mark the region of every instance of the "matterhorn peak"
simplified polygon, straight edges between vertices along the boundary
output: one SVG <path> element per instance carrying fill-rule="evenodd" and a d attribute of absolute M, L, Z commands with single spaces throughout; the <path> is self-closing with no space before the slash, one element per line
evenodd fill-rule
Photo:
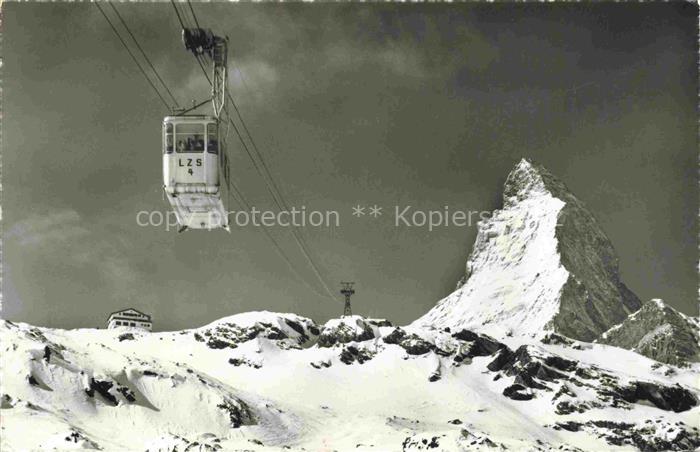
<path fill-rule="evenodd" d="M 554 331 L 578 339 L 590 341 L 637 310 L 642 303 L 620 280 L 617 257 L 609 240 L 592 215 L 566 186 L 541 165 L 522 159 L 508 175 L 504 188 L 502 209 L 494 211 L 490 218 L 479 223 L 478 234 L 466 266 L 465 282 L 453 293 L 439 302 L 429 313 L 417 320 L 415 324 L 477 329 L 499 336 L 516 334 L 537 335 L 547 331 Z"/>
<path fill-rule="evenodd" d="M 505 183 L 503 195 L 504 207 L 507 207 L 528 197 L 539 196 L 546 194 L 556 197 L 563 201 L 576 200 L 573 202 L 579 202 L 564 184 L 554 176 L 543 166 L 524 158 L 520 161 L 509 174 Z"/>
<path fill-rule="evenodd" d="M 518 175 L 536 175 L 537 173 L 535 166 L 531 160 L 523 157 L 514 168 L 509 175 L 511 177 Z"/>
<path fill-rule="evenodd" d="M 509 203 L 535 192 L 540 194 L 546 190 L 545 184 L 541 174 L 542 169 L 538 168 L 529 160 L 523 158 L 509 174 L 504 187 L 504 203 Z"/>

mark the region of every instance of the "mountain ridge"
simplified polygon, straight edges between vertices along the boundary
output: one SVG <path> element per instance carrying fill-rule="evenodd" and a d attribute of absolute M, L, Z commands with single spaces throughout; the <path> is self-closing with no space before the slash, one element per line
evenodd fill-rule
<path fill-rule="evenodd" d="M 631 314 L 622 322 L 602 334 L 595 342 L 613 345 L 631 350 L 663 363 L 684 366 L 691 362 L 700 362 L 700 318 L 685 315 L 669 306 L 660 299 L 652 299 L 642 305 L 639 310 Z"/>

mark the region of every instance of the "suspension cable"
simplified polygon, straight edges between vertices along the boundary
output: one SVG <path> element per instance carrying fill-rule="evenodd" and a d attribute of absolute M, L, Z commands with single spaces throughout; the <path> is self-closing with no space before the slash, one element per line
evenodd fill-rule
<path fill-rule="evenodd" d="M 251 134 L 235 101 L 230 92 L 228 90 L 227 97 L 232 105 L 249 141 L 252 145 L 255 154 L 260 163 L 258 164 L 244 141 L 240 132 L 229 116 L 228 117 L 246 152 L 263 181 L 275 204 L 280 211 L 290 211 L 289 206 L 277 184 L 271 174 L 263 156 Z M 333 294 L 309 252 L 308 247 L 304 238 L 298 231 L 295 226 L 291 230 L 294 239 L 317 277 L 330 297 L 335 299 Z M 199 56 L 197 60 L 200 67 L 210 85 L 212 83 Z M 187 1 L 193 18 L 199 29 L 199 23 L 197 17 L 190 0 Z"/>
<path fill-rule="evenodd" d="M 228 121 L 233 128 L 240 142 L 264 183 L 274 202 L 280 211 L 289 211 L 288 205 L 283 198 L 277 185 L 271 175 L 263 158 L 254 141 L 230 92 L 228 92 L 227 97 L 233 105 L 237 115 L 246 133 L 263 168 L 260 167 L 245 141 L 241 132 L 231 117 L 227 113 Z M 337 300 L 333 294 L 309 252 L 304 239 L 297 231 L 295 226 L 291 231 L 294 239 L 317 278 L 321 283 L 326 292 L 331 299 Z M 201 60 L 200 56 L 195 55 L 198 64 L 209 84 L 213 84 Z M 185 26 L 174 0 L 170 0 L 173 6 L 181 26 Z M 197 19 L 191 4 L 188 1 L 195 23 L 198 23 Z M 317 294 L 319 293 L 314 289 Z"/>
<path fill-rule="evenodd" d="M 266 163 L 253 138 L 232 96 L 229 91 L 228 98 L 233 106 L 247 136 L 252 145 L 254 151 L 260 162 L 262 169 L 258 166 L 247 147 L 243 145 L 248 155 L 253 162 L 255 168 L 262 178 L 277 207 L 281 211 L 290 211 L 289 207 L 268 168 Z M 293 237 L 319 280 L 330 297 L 336 299 L 311 256 L 306 243 L 303 237 L 297 230 L 296 226 L 291 229 Z M 239 138 L 243 141 L 237 128 L 234 125 L 234 129 L 239 134 Z"/>
<path fill-rule="evenodd" d="M 179 22 L 182 28 L 183 29 L 187 28 L 184 23 L 179 11 L 174 0 L 171 0 L 171 3 L 175 11 Z"/>
<path fill-rule="evenodd" d="M 253 138 L 234 99 L 228 90 L 227 97 L 232 105 L 249 141 L 252 145 L 253 151 L 261 164 L 258 164 L 243 139 L 242 135 L 229 116 L 229 120 L 232 124 L 247 154 L 253 163 L 254 167 L 263 180 L 275 204 L 280 211 L 290 211 L 289 206 L 277 184 L 271 174 L 263 156 Z M 327 293 L 332 299 L 336 299 L 310 254 L 308 247 L 304 238 L 295 226 L 291 230 L 293 237 L 313 271 Z M 198 62 L 202 70 L 210 84 L 212 83 L 199 57 Z M 188 1 L 195 22 L 198 23 L 195 12 L 189 0 Z"/>
<path fill-rule="evenodd" d="M 303 284 L 318 296 L 323 298 L 327 295 L 321 293 L 302 276 L 285 253 L 279 243 L 271 234 L 268 226 L 262 225 L 262 230 L 271 242 L 276 251 Z M 234 198 L 240 206 L 242 206 L 245 210 L 250 211 L 252 206 L 247 200 L 233 181 L 229 179 L 227 186 L 229 193 L 234 192 Z"/>
<path fill-rule="evenodd" d="M 147 75 L 145 71 L 132 52 L 113 24 L 100 6 L 98 1 L 94 3 L 110 26 L 113 31 L 118 38 L 121 43 L 127 51 L 137 66 L 150 85 L 156 93 L 169 112 L 171 108 L 163 97 L 152 81 Z"/>
<path fill-rule="evenodd" d="M 190 0 L 187 0 L 188 5 L 190 9 L 191 13 L 193 17 L 197 28 L 200 28 L 200 26 L 193 8 L 191 3 Z"/>
<path fill-rule="evenodd" d="M 268 183 L 265 177 L 265 173 L 261 169 L 249 148 L 237 126 L 230 116 L 228 116 L 228 121 L 233 128 L 249 158 L 252 162 L 256 170 L 261 177 L 277 208 L 281 211 L 288 211 L 290 210 L 283 198 L 279 199 L 281 195 L 275 193 L 276 185 L 273 179 Z M 295 225 L 291 230 L 294 239 L 314 273 L 316 277 L 321 283 L 328 296 L 334 300 L 336 299 L 322 275 L 317 265 L 312 258 L 304 239 L 297 230 Z M 200 60 L 200 66 L 211 85 L 211 82 Z M 228 97 L 235 109 L 235 104 L 232 97 L 229 92 Z M 267 175 L 271 178 L 268 170 Z M 260 163 L 264 164 L 263 159 Z"/>
<path fill-rule="evenodd" d="M 151 62 L 150 58 L 146 54 L 136 38 L 116 8 L 113 3 L 108 1 L 109 4 L 112 8 L 122 24 L 140 52 L 143 57 L 148 64 L 160 83 L 165 89 L 168 94 L 173 101 L 175 107 L 179 108 L 179 104 L 174 96 L 171 91 L 165 83 Z"/>
<path fill-rule="evenodd" d="M 97 2 L 95 4 L 117 37 L 141 72 L 167 109 L 170 110 L 170 107 L 128 46 L 114 25 Z M 319 296 L 324 297 L 316 288 L 309 284 L 303 276 L 298 271 L 291 261 L 284 252 L 281 246 L 270 233 L 267 226 L 263 226 L 263 231 L 267 237 L 272 243 L 276 251 L 289 267 L 299 278 L 306 286 Z M 179 104 L 163 81 L 125 22 L 114 6 L 110 3 L 116 14 L 158 79 L 175 103 L 177 107 Z M 234 199 L 247 210 L 251 210 L 251 204 L 248 202 L 234 182 L 229 178 L 227 185 L 229 192 L 234 194 Z M 184 23 L 177 8 L 173 2 L 174 7 L 181 25 L 185 28 Z M 200 61 L 200 65 L 206 76 L 206 71 Z M 229 118 L 235 130 L 235 126 Z M 237 129 L 236 132 L 241 137 Z"/>

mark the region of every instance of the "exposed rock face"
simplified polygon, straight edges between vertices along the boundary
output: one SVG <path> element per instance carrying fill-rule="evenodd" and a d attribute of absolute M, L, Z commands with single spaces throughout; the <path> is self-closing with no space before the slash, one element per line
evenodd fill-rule
<path fill-rule="evenodd" d="M 696 450 L 700 445 L 700 436 L 689 427 L 683 424 L 671 424 L 657 419 L 655 423 L 648 419 L 642 427 L 631 423 L 600 420 L 595 420 L 583 423 L 574 421 L 558 422 L 552 427 L 556 430 L 565 430 L 571 432 L 585 432 L 605 439 L 607 443 L 613 446 L 633 446 L 642 451 L 665 451 Z"/>
<path fill-rule="evenodd" d="M 231 428 L 238 428 L 243 425 L 251 425 L 255 423 L 255 419 L 247 405 L 239 400 L 232 398 L 226 398 L 221 403 L 216 406 L 226 412 L 229 418 Z"/>
<path fill-rule="evenodd" d="M 306 344 L 319 334 L 319 329 L 312 320 L 292 314 L 273 313 L 265 311 L 240 314 L 224 318 L 204 327 L 193 330 L 193 336 L 196 341 L 205 343 L 210 349 L 236 349 L 239 344 L 259 338 L 273 340 L 282 348 L 298 348 Z"/>
<path fill-rule="evenodd" d="M 198 435 L 196 439 L 192 440 L 173 434 L 167 434 L 155 439 L 149 443 L 145 452 L 188 452 L 192 451 L 203 452 L 211 452 L 224 450 L 220 444 L 221 439 L 210 433 Z"/>
<path fill-rule="evenodd" d="M 541 166 L 536 166 L 535 172 L 541 179 L 545 187 L 552 195 L 566 203 L 559 214 L 556 235 L 562 265 L 569 272 L 569 276 L 562 290 L 559 313 L 553 320 L 554 330 L 577 339 L 589 341 L 640 307 L 641 303 L 637 296 L 620 281 L 618 259 L 611 243 L 592 215 L 585 207 L 565 186 Z M 508 196 L 510 190 L 522 183 L 517 182 L 509 187 L 508 183 L 503 196 Z M 522 177 L 523 172 L 514 171 L 515 177 Z"/>
<path fill-rule="evenodd" d="M 700 362 L 700 323 L 697 318 L 687 316 L 666 305 L 662 300 L 654 299 L 645 303 L 640 310 L 632 314 L 620 324 L 615 326 L 601 335 L 597 342 L 613 345 L 633 350 L 652 359 L 669 364 L 678 365 L 685 365 L 690 362 Z"/>
<path fill-rule="evenodd" d="M 544 168 L 522 160 L 509 175 L 504 188 L 503 209 L 495 211 L 489 219 L 479 223 L 479 232 L 467 263 L 464 284 L 414 324 L 421 326 L 477 329 L 496 335 L 538 335 L 545 331 L 554 331 L 576 339 L 591 341 L 640 307 L 640 301 L 620 280 L 617 258 L 610 242 L 593 217 L 576 197 Z"/>
<path fill-rule="evenodd" d="M 344 347 L 340 354 L 340 361 L 347 365 L 352 364 L 356 362 L 360 364 L 370 360 L 374 357 L 374 353 L 372 353 L 365 349 L 357 347 L 350 345 Z"/>
<path fill-rule="evenodd" d="M 504 347 L 486 368 L 493 372 L 500 372 L 507 377 L 513 377 L 512 384 L 504 389 L 503 395 L 515 400 L 529 400 L 537 396 L 538 392 L 558 389 L 552 401 L 556 403 L 556 413 L 562 415 L 569 414 L 575 411 L 580 413 L 603 406 L 624 407 L 644 401 L 648 402 L 662 410 L 680 412 L 689 410 L 698 404 L 697 398 L 691 391 L 678 385 L 668 386 L 649 381 L 634 381 L 624 382 L 617 376 L 583 364 L 544 351 L 531 346 L 524 345 L 513 351 Z M 596 397 L 586 398 L 576 395 L 571 387 L 586 388 L 596 393 Z"/>
<path fill-rule="evenodd" d="M 371 319 L 365 319 L 360 316 L 355 315 L 351 316 L 345 316 L 339 319 L 330 319 L 323 327 L 317 343 L 319 347 L 331 347 L 337 344 L 345 344 L 351 342 L 361 342 L 375 338 L 379 334 L 374 334 L 378 327 L 374 325 Z"/>

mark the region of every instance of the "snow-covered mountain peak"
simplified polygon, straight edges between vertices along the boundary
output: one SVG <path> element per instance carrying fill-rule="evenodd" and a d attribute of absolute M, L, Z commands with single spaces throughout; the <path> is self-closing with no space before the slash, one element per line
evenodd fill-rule
<path fill-rule="evenodd" d="M 666 307 L 666 306 L 665 302 L 661 299 L 657 298 L 650 300 L 655 303 L 657 307 L 661 308 L 662 309 Z"/>
<path fill-rule="evenodd" d="M 514 168 L 509 174 L 504 187 L 504 207 L 512 206 L 521 200 L 529 196 L 535 196 L 544 194 L 547 190 L 541 172 L 542 168 L 539 168 L 527 159 L 523 158 Z"/>
<path fill-rule="evenodd" d="M 499 337 L 511 335 L 540 335 L 548 331 L 555 331 L 576 339 L 592 340 L 641 306 L 638 298 L 620 281 L 617 258 L 610 242 L 592 215 L 564 184 L 543 167 L 523 158 L 508 175 L 504 188 L 502 209 L 494 211 L 490 218 L 479 223 L 478 234 L 467 263 L 465 277 L 456 291 L 441 301 L 427 314 L 417 321 L 417 325 L 481 330 Z"/>
<path fill-rule="evenodd" d="M 504 209 L 513 207 L 519 202 L 529 198 L 538 197 L 546 195 L 552 196 L 566 202 L 573 201 L 579 202 L 565 184 L 553 175 L 543 166 L 529 160 L 522 158 L 509 174 L 504 185 L 503 198 Z"/>

